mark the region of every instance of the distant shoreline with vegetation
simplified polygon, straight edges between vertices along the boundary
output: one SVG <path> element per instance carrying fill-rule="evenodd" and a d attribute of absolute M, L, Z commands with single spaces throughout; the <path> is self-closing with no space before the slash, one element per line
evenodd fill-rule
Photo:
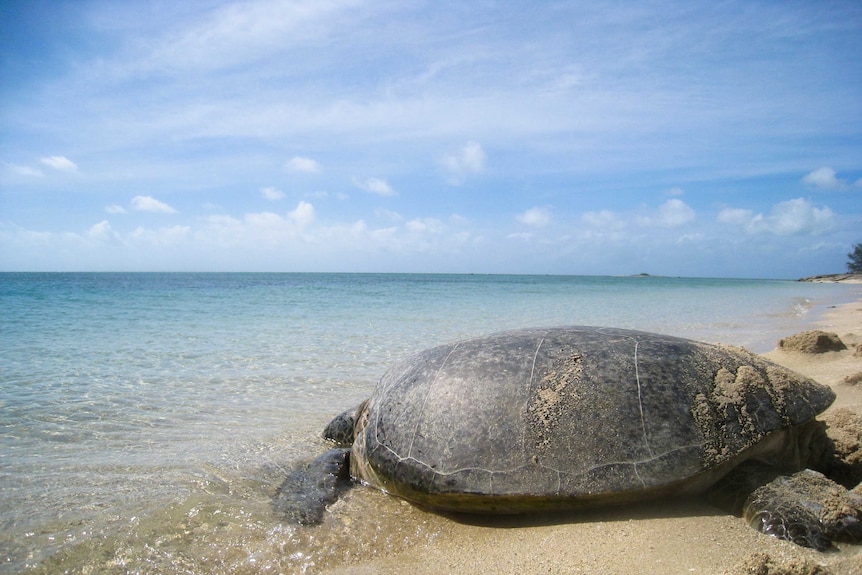
<path fill-rule="evenodd" d="M 862 283 L 862 274 L 858 273 L 841 273 L 837 274 L 832 274 L 818 275 L 802 278 L 796 281 L 804 282 L 823 283 Z"/>

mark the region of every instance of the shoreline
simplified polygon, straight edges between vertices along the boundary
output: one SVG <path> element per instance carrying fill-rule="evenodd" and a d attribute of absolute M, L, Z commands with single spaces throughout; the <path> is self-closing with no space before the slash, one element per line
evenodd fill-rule
<path fill-rule="evenodd" d="M 862 274 L 849 272 L 848 273 L 816 275 L 798 279 L 799 282 L 820 283 L 839 283 L 862 284 Z"/>
<path fill-rule="evenodd" d="M 418 575 L 446 572 L 456 574 L 479 572 L 493 574 L 548 573 L 553 574 L 710 574 L 741 575 L 750 573 L 768 575 L 814 573 L 845 575 L 862 572 L 862 545 L 839 544 L 837 552 L 822 553 L 760 534 L 746 525 L 743 519 L 725 514 L 702 500 L 658 501 L 639 505 L 541 517 L 490 519 L 480 524 L 469 524 L 423 512 L 403 502 L 387 502 L 386 507 L 407 515 L 401 526 L 407 529 L 412 521 L 420 521 L 425 535 L 417 540 L 408 533 L 394 551 L 376 550 L 355 561 L 321 572 L 333 575 L 412 573 Z M 862 344 L 862 299 L 833 307 L 802 324 L 797 332 L 816 329 L 838 333 L 848 350 L 815 355 L 776 349 L 760 355 L 832 387 L 838 397 L 830 410 L 843 407 L 862 414 L 862 386 L 843 383 L 845 377 L 862 371 L 862 357 L 853 355 L 855 345 Z M 357 495 L 333 506 L 332 513 L 356 514 L 356 505 L 374 513 L 374 495 L 355 490 Z"/>

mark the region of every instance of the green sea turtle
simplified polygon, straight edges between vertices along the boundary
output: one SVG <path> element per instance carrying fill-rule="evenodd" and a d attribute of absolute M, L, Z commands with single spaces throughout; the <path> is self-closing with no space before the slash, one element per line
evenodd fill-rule
<path fill-rule="evenodd" d="M 835 397 L 831 389 L 741 349 L 632 330 L 586 327 L 514 330 L 436 347 L 413 356 L 386 372 L 370 399 L 333 419 L 324 436 L 342 446 L 293 471 L 276 495 L 275 507 L 302 523 L 320 522 L 325 505 L 335 500 L 338 491 L 354 479 L 433 511 L 459 513 L 514 513 L 587 507 L 703 493 L 721 481 L 725 500 L 748 502 L 750 521 L 761 530 L 816 548 L 826 548 L 831 537 L 860 538 L 862 498 L 849 494 L 847 511 L 837 514 L 838 527 L 829 531 L 798 517 L 797 507 L 810 508 L 811 492 L 793 487 L 807 478 L 781 478 L 786 484 L 776 493 L 754 496 L 760 484 L 776 480 L 778 472 L 803 470 L 822 454 L 826 435 L 815 416 L 830 406 Z"/>

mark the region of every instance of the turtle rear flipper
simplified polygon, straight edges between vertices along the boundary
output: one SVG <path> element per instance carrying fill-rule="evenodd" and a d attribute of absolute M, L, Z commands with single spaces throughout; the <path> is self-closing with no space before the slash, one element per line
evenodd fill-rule
<path fill-rule="evenodd" d="M 336 501 L 338 497 L 352 485 L 349 472 L 349 449 L 338 448 L 329 450 L 309 463 L 301 463 L 291 470 L 277 492 L 273 502 L 273 508 L 289 522 L 304 525 L 316 525 L 322 522 L 326 506 Z"/>
<path fill-rule="evenodd" d="M 743 516 L 752 527 L 764 533 L 821 551 L 830 548 L 833 540 L 852 542 L 862 542 L 862 496 L 847 490 L 818 472 L 810 470 L 804 470 L 789 476 L 780 476 L 753 491 L 744 503 Z"/>

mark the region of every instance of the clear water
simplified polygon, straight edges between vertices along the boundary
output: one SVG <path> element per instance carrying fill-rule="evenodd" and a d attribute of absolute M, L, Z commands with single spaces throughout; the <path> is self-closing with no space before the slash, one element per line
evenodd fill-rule
<path fill-rule="evenodd" d="M 318 434 L 330 417 L 367 397 L 386 367 L 418 350 L 463 337 L 525 326 L 577 324 L 637 328 L 768 351 L 779 337 L 803 329 L 826 305 L 860 298 L 860 287 L 776 281 L 608 277 L 327 274 L 24 274 L 0 273 L 0 573 L 38 572 L 225 573 L 310 572 L 346 563 L 376 547 L 396 550 L 433 536 L 442 527 L 434 518 L 384 497 L 356 489 L 333 509 L 331 521 L 319 528 L 299 528 L 280 522 L 269 503 L 289 464 L 326 448 Z M 352 526 L 350 516 L 373 514 L 374 528 Z"/>

